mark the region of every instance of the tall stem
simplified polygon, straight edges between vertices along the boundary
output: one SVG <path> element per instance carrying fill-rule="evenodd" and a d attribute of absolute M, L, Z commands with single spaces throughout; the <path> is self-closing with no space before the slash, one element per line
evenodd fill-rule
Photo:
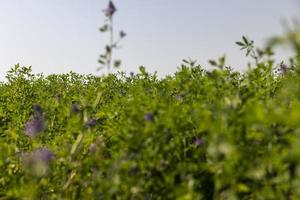
<path fill-rule="evenodd" d="M 108 73 L 110 73 L 111 67 L 112 58 L 113 48 L 114 48 L 113 45 L 113 17 L 111 16 L 109 20 L 110 20 L 110 52 L 108 62 Z"/>

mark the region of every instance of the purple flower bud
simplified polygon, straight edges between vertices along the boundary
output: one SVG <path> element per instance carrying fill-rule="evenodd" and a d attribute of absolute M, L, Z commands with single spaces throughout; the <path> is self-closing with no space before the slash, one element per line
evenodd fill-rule
<path fill-rule="evenodd" d="M 133 77 L 134 76 L 134 72 L 130 72 L 130 76 Z"/>
<path fill-rule="evenodd" d="M 42 109 L 40 105 L 39 104 L 35 104 L 33 107 L 35 113 L 38 114 L 42 114 Z"/>
<path fill-rule="evenodd" d="M 123 30 L 121 32 L 120 30 L 119 36 L 120 34 L 120 38 L 123 38 L 127 35 L 126 34 Z"/>
<path fill-rule="evenodd" d="M 286 64 L 281 64 L 278 70 L 280 74 L 284 74 L 283 75 L 287 73 L 290 69 Z"/>
<path fill-rule="evenodd" d="M 116 12 L 116 8 L 112 1 L 109 1 L 108 7 L 104 10 L 106 16 L 111 17 L 112 17 L 115 12 Z"/>
<path fill-rule="evenodd" d="M 48 166 L 51 160 L 53 160 L 54 155 L 45 147 L 34 150 L 30 153 L 22 153 L 21 158 L 22 165 L 27 169 L 30 173 L 39 177 L 44 176 L 47 172 L 49 168 L 49 166 Z"/>
<path fill-rule="evenodd" d="M 144 120 L 147 121 L 154 121 L 154 117 L 151 113 L 147 113 L 144 117 Z"/>
<path fill-rule="evenodd" d="M 78 105 L 79 104 L 73 103 L 71 107 L 71 113 L 76 113 L 80 112 L 80 109 Z"/>
<path fill-rule="evenodd" d="M 40 117 L 35 117 L 26 122 L 25 127 L 25 134 L 30 137 L 32 138 L 36 137 L 38 133 L 42 132 L 44 129 L 45 128 L 43 119 Z"/>
<path fill-rule="evenodd" d="M 202 145 L 203 143 L 204 145 L 204 143 L 203 139 L 202 139 L 198 137 L 196 138 L 194 143 L 196 147 L 198 147 Z"/>
<path fill-rule="evenodd" d="M 42 148 L 35 150 L 33 153 L 34 159 L 39 162 L 44 162 L 42 163 L 48 164 L 53 158 L 53 153 L 51 152 L 46 148 Z"/>
<path fill-rule="evenodd" d="M 96 121 L 93 119 L 91 118 L 87 120 L 85 124 L 87 126 L 85 127 L 91 128 L 95 126 L 96 125 Z"/>

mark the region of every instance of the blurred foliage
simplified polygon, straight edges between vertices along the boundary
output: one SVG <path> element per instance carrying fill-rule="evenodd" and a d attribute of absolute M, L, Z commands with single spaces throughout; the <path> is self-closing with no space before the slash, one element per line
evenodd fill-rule
<path fill-rule="evenodd" d="M 286 27 L 285 30 L 286 33 L 282 36 L 275 36 L 269 39 L 268 44 L 267 46 L 270 48 L 275 48 L 273 47 L 280 45 L 278 46 L 286 45 L 286 44 L 292 47 L 295 52 L 299 54 L 300 50 L 300 22 L 295 21 L 294 25 L 291 26 L 286 23 L 284 23 L 285 27 Z"/>
<path fill-rule="evenodd" d="M 255 59 L 255 66 L 244 73 L 236 72 L 226 65 L 224 56 L 216 61 L 209 62 L 217 68 L 209 71 L 204 69 L 193 60 L 184 60 L 182 65 L 174 75 L 160 79 L 154 74 L 149 74 L 143 66 L 138 73 L 127 76 L 123 73 L 112 74 L 102 77 L 72 73 L 46 76 L 32 74 L 31 68 L 17 65 L 7 73 L 7 81 L 0 84 L 0 199 L 177 199 L 181 200 L 198 199 L 287 199 L 296 200 L 300 198 L 300 55 L 298 51 L 294 64 L 278 71 L 273 61 L 270 46 L 258 53 L 250 39 L 243 37 L 241 42 L 236 43 Z"/>

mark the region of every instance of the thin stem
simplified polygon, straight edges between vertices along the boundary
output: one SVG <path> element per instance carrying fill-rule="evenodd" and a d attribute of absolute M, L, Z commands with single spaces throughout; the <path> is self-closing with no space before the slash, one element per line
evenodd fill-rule
<path fill-rule="evenodd" d="M 110 50 L 108 62 L 108 73 L 110 73 L 111 67 L 112 58 L 113 48 L 113 40 L 114 42 L 113 37 L 113 17 L 111 16 L 109 20 L 110 20 Z"/>

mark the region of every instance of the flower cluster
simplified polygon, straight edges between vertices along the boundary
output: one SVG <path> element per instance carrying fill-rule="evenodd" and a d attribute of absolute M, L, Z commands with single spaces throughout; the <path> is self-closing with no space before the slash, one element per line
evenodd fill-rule
<path fill-rule="evenodd" d="M 43 131 L 44 129 L 44 123 L 42 119 L 40 118 L 35 117 L 31 119 L 25 124 L 25 134 L 30 137 L 33 138 L 37 136 L 38 134 L 39 133 Z"/>
<path fill-rule="evenodd" d="M 54 155 L 53 154 L 53 153 L 49 151 L 46 147 L 45 147 L 37 149 L 33 152 L 33 156 L 35 161 L 42 162 L 46 164 L 47 164 L 52 160 Z"/>
<path fill-rule="evenodd" d="M 201 138 L 197 137 L 194 142 L 196 148 L 197 147 L 198 147 L 204 144 L 204 140 Z"/>
<path fill-rule="evenodd" d="M 96 125 L 96 121 L 94 119 L 90 118 L 86 121 L 85 125 L 87 128 L 91 128 L 95 126 Z"/>
<path fill-rule="evenodd" d="M 37 104 L 33 106 L 34 114 L 31 118 L 31 119 L 28 120 L 25 125 L 25 135 L 30 136 L 28 137 L 35 138 L 40 132 L 44 131 L 45 127 L 45 124 L 43 116 L 42 109 L 40 105 Z"/>
<path fill-rule="evenodd" d="M 21 159 L 23 166 L 33 174 L 37 176 L 42 176 L 46 174 L 47 173 L 50 162 L 53 160 L 54 156 L 54 154 L 45 147 L 41 147 L 43 148 L 39 148 L 29 153 L 24 153 L 21 158 Z"/>

